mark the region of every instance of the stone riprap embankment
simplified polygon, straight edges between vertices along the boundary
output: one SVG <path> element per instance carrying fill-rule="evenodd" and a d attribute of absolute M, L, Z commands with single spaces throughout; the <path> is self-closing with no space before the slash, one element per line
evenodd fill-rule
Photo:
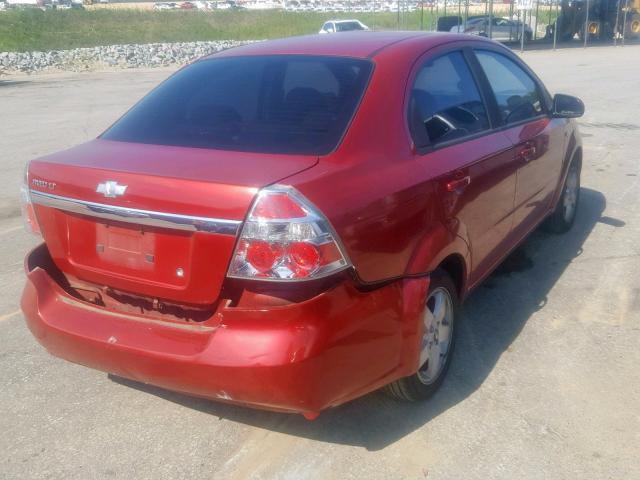
<path fill-rule="evenodd" d="M 147 68 L 186 64 L 202 56 L 250 42 L 242 42 L 226 40 L 220 41 L 211 41 L 176 43 L 162 43 L 131 45 L 116 45 L 43 52 L 0 52 L 0 72 L 16 72 L 33 73 L 45 70 L 61 70 L 78 71 L 109 67 L 122 68 Z"/>

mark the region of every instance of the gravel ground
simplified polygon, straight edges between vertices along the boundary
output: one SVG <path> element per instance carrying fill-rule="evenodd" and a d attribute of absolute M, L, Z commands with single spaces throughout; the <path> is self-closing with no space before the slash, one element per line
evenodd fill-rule
<path fill-rule="evenodd" d="M 23 281 L 21 261 L 26 250 L 37 241 L 22 232 L 15 199 L 23 167 L 28 158 L 70 146 L 95 136 L 144 93 L 174 70 L 168 69 L 16 76 L 0 83 L 0 153 L 3 163 L 0 179 L 6 187 L 0 194 L 0 393 L 0 479 L 85 479 L 100 478 L 175 479 L 185 478 L 278 479 L 621 479 L 640 479 L 640 378 L 637 372 L 640 338 L 639 181 L 640 97 L 638 93 L 640 46 L 526 53 L 524 57 L 554 92 L 572 93 L 584 98 L 588 112 L 581 121 L 585 144 L 582 197 L 576 226 L 563 237 L 535 233 L 515 256 L 471 296 L 465 307 L 460 340 L 447 381 L 431 402 L 415 405 L 398 404 L 377 393 L 324 413 L 313 423 L 300 417 L 257 411 L 195 399 L 118 379 L 50 357 L 29 335 L 17 306 Z"/>

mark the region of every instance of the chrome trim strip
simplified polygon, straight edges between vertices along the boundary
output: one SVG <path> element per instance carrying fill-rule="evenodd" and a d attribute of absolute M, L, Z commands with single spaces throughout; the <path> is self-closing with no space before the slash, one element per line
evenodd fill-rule
<path fill-rule="evenodd" d="M 110 220 L 162 228 L 187 231 L 198 231 L 236 236 L 242 223 L 241 221 L 235 220 L 201 217 L 144 210 L 102 204 L 50 194 L 30 189 L 31 202 L 37 204 L 69 212 Z"/>

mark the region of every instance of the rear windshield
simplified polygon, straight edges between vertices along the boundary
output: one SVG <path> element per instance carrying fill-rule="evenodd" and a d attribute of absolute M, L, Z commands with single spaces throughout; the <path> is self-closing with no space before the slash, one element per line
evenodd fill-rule
<path fill-rule="evenodd" d="M 289 55 L 220 58 L 199 61 L 175 74 L 144 98 L 102 135 L 103 139 L 140 143 L 271 153 L 289 153 L 323 155 L 335 149 L 347 128 L 366 86 L 372 67 L 370 61 L 349 58 Z"/>

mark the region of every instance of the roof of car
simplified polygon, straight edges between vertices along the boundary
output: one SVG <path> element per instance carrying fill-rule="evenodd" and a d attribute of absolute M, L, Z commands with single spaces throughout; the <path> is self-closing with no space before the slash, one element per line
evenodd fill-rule
<path fill-rule="evenodd" d="M 421 39 L 421 47 L 427 48 L 454 41 L 480 40 L 480 37 L 474 38 L 469 35 L 457 34 L 445 32 L 391 31 L 374 32 L 370 31 L 358 31 L 354 32 L 344 32 L 332 35 L 311 35 L 291 37 L 275 40 L 263 41 L 228 49 L 205 58 L 234 56 L 294 54 L 340 56 L 364 58 L 370 58 L 388 47 L 400 48 L 403 42 L 413 39 Z"/>

